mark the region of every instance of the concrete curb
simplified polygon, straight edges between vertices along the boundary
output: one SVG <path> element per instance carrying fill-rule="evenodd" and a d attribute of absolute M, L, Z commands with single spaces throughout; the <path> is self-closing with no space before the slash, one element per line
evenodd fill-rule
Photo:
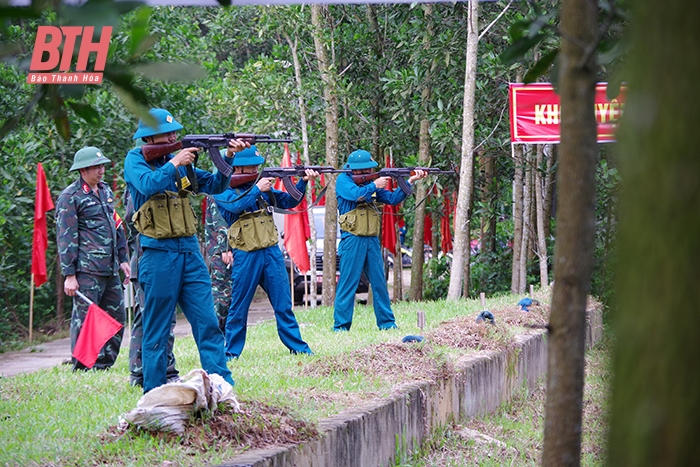
<path fill-rule="evenodd" d="M 390 397 L 369 403 L 319 422 L 320 438 L 306 444 L 277 447 L 250 451 L 216 467 L 288 467 L 292 466 L 335 467 L 367 467 L 395 465 L 399 454 L 415 451 L 432 431 L 452 421 L 491 413 L 523 387 L 534 388 L 547 369 L 546 331 L 537 331 L 530 334 L 517 336 L 515 348 L 505 352 L 479 352 L 458 361 L 455 377 L 435 382 L 417 382 L 402 386 Z M 603 335 L 602 308 L 587 310 L 587 347 L 591 347 L 601 340 Z"/>

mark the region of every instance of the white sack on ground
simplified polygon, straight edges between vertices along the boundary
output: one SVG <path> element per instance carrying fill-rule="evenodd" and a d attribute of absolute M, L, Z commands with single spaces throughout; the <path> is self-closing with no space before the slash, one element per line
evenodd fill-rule
<path fill-rule="evenodd" d="M 217 374 L 207 374 L 202 368 L 191 371 L 178 382 L 168 383 L 150 391 L 139 399 L 136 408 L 123 415 L 123 419 L 132 424 L 145 429 L 163 431 L 172 431 L 180 434 L 184 434 L 184 423 L 194 413 L 201 410 L 213 412 L 219 403 L 228 403 L 236 412 L 240 409 L 239 404 L 233 393 L 233 387 Z"/>

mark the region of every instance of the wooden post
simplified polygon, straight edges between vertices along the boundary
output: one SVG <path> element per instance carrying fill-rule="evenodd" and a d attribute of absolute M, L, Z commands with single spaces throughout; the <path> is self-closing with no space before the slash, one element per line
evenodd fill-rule
<path fill-rule="evenodd" d="M 534 293 L 534 285 L 532 284 L 530 284 L 529 289 L 529 294 L 530 298 L 532 298 Z"/>
<path fill-rule="evenodd" d="M 30 282 L 30 298 L 29 321 L 29 342 L 32 342 L 33 336 L 33 313 L 34 291 L 34 275 L 32 272 Z"/>
<path fill-rule="evenodd" d="M 484 310 L 486 309 L 485 298 L 485 293 L 481 292 L 480 294 L 480 298 L 482 309 Z"/>
<path fill-rule="evenodd" d="M 424 329 L 425 323 L 425 315 L 424 311 L 417 311 L 417 325 L 421 331 Z"/>

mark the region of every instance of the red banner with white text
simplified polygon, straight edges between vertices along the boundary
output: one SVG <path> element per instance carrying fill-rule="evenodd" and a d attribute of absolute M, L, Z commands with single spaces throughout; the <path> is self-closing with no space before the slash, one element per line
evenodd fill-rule
<path fill-rule="evenodd" d="M 555 92 L 551 84 L 547 83 L 540 83 L 524 84 L 510 83 L 509 88 L 511 143 L 541 144 L 560 143 L 560 126 L 561 112 L 559 96 Z M 616 141 L 615 134 L 619 118 L 622 114 L 625 102 L 626 88 L 622 87 L 619 96 L 609 101 L 606 96 L 607 83 L 598 83 L 596 87 L 595 106 L 595 113 L 597 124 L 597 142 L 602 143 Z"/>

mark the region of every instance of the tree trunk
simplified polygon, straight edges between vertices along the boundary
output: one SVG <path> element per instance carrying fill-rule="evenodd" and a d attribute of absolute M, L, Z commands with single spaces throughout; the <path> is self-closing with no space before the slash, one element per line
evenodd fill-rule
<path fill-rule="evenodd" d="M 595 223 L 595 175 L 597 152 L 594 106 L 596 75 L 595 52 L 597 37 L 597 4 L 588 0 L 563 0 L 561 10 L 561 42 L 559 80 L 559 88 L 561 103 L 561 131 L 557 233 L 554 263 L 555 281 L 552 298 L 548 338 L 548 361 L 543 458 L 543 467 L 580 466 L 580 458 L 586 311 L 586 302 L 593 268 Z"/>
<path fill-rule="evenodd" d="M 618 132 L 621 149 L 621 173 L 625 184 L 620 205 L 619 260 L 616 277 L 618 309 L 613 309 L 612 323 L 616 341 L 613 370 L 608 464 L 635 467 L 659 466 L 675 467 L 700 465 L 698 438 L 700 430 L 700 346 L 697 339 L 700 334 L 700 268 L 700 159 L 697 153 L 697 129 L 700 124 L 698 77 L 700 73 L 700 62 L 693 56 L 700 46 L 700 4 L 684 2 L 659 3 L 648 0 L 633 2 L 632 25 L 628 36 L 632 47 L 626 62 L 629 91 L 624 119 Z"/>
<path fill-rule="evenodd" d="M 299 61 L 297 45 L 298 39 L 295 31 L 295 37 L 293 41 L 286 31 L 283 31 L 284 36 L 290 48 L 293 61 L 298 94 L 303 151 L 303 160 L 306 165 L 311 165 L 309 150 L 308 127 L 306 115 L 307 111 L 304 95 L 301 74 L 301 66 Z M 316 306 L 317 299 L 316 288 L 317 279 L 316 258 L 316 248 L 317 234 L 314 220 L 311 214 L 309 225 L 310 229 L 310 246 L 309 250 L 310 264 L 309 294 L 308 299 L 312 308 Z M 312 188 L 306 190 L 306 199 L 308 207 L 313 204 L 313 197 Z"/>
<path fill-rule="evenodd" d="M 536 150 L 535 190 L 536 217 L 537 233 L 537 253 L 539 261 L 540 271 L 540 286 L 544 289 L 548 284 L 547 246 L 545 233 L 544 202 L 544 195 L 543 191 L 544 178 L 540 169 L 543 167 L 544 149 L 544 145 L 537 145 Z"/>
<path fill-rule="evenodd" d="M 523 167 L 524 153 L 523 145 L 519 144 L 512 144 L 512 152 L 515 168 L 513 186 L 513 220 L 514 232 L 512 246 L 513 257 L 512 262 L 511 289 L 511 293 L 518 294 L 520 290 L 520 283 L 521 279 L 520 274 L 520 262 L 521 248 L 523 236 L 523 206 L 524 202 L 523 191 L 523 175 L 524 171 Z"/>
<path fill-rule="evenodd" d="M 312 24 L 314 28 L 314 41 L 323 87 L 324 100 L 326 105 L 325 114 L 326 128 L 326 164 L 338 168 L 338 105 L 336 72 L 331 59 L 329 59 L 327 45 L 324 39 L 330 23 L 324 15 L 324 10 L 328 8 L 314 3 L 311 7 Z M 337 198 L 331 195 L 326 197 L 324 248 L 324 264 L 322 302 L 323 306 L 332 306 L 335 297 L 336 283 L 336 265 Z M 335 193 L 335 176 L 327 176 L 328 193 Z"/>
<path fill-rule="evenodd" d="M 447 299 L 452 300 L 458 300 L 463 290 L 465 264 L 469 265 L 470 251 L 469 245 L 470 235 L 470 224 L 469 207 L 472 201 L 471 196 L 473 189 L 473 162 L 476 72 L 478 44 L 478 2 L 469 2 L 468 9 L 468 22 L 464 94 L 460 180 L 455 218 L 455 236 L 453 244 L 453 257 Z"/>
<path fill-rule="evenodd" d="M 518 267 L 519 276 L 518 281 L 519 286 L 517 292 L 519 294 L 525 293 L 527 288 L 527 265 L 530 242 L 532 202 L 532 169 L 531 165 L 532 151 L 532 146 L 528 145 L 524 147 L 523 158 L 523 188 L 522 195 L 523 203 L 522 226 L 522 234 L 519 257 L 520 263 Z"/>
<path fill-rule="evenodd" d="M 411 280 L 409 292 L 409 300 L 414 301 L 418 301 L 422 300 L 423 283 L 424 245 L 426 201 L 415 207 L 415 213 L 413 231 L 413 243 L 411 273 Z M 430 137 L 429 134 L 429 120 L 423 119 L 420 124 L 419 149 L 419 162 L 424 163 L 429 160 Z M 415 187 L 415 195 L 416 203 L 425 198 L 427 194 L 427 188 L 426 183 L 418 183 Z M 424 101 L 427 99 L 424 92 Z"/>

